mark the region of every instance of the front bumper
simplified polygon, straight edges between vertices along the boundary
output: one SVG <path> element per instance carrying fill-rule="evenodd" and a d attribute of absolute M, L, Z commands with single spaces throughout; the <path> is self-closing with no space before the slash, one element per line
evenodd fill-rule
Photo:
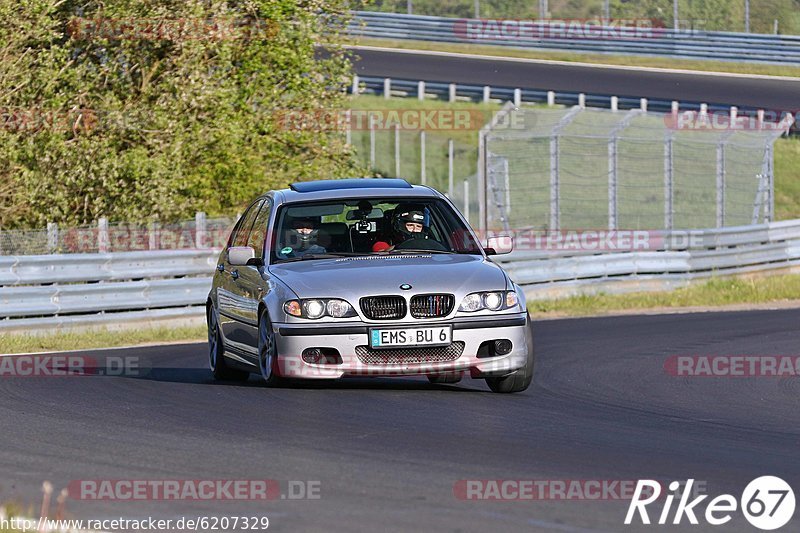
<path fill-rule="evenodd" d="M 533 349 L 525 313 L 509 315 L 441 321 L 427 323 L 379 324 L 351 323 L 336 326 L 329 323 L 309 324 L 273 324 L 278 350 L 278 372 L 282 377 L 311 379 L 334 379 L 347 376 L 391 376 L 469 372 L 472 377 L 502 376 L 521 368 L 526 364 L 529 351 Z M 453 360 L 433 361 L 375 363 L 364 357 L 364 348 L 369 346 L 368 332 L 370 327 L 382 327 L 386 328 L 453 325 L 452 343 L 464 343 L 462 354 Z M 322 348 L 336 350 L 342 359 L 335 364 L 316 364 L 303 361 L 302 353 L 308 348 Z M 483 342 L 501 339 L 511 340 L 513 348 L 509 354 L 491 357 L 484 353 L 479 357 L 479 348 Z"/>

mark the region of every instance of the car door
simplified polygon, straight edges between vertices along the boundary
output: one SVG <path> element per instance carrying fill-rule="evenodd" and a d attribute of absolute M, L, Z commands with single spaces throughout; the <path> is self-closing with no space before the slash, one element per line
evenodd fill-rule
<path fill-rule="evenodd" d="M 258 323 L 259 319 L 258 312 L 259 303 L 269 290 L 269 274 L 264 266 L 266 262 L 265 249 L 265 243 L 268 233 L 270 217 L 272 210 L 272 199 L 267 197 L 261 207 L 249 234 L 247 244 L 254 249 L 256 258 L 261 259 L 260 265 L 248 265 L 239 268 L 239 277 L 237 281 L 239 288 L 239 293 L 244 302 L 242 320 L 244 333 L 247 337 L 247 343 L 251 346 L 258 347 Z"/>
<path fill-rule="evenodd" d="M 227 250 L 224 256 L 222 282 L 217 290 L 217 295 L 220 318 L 220 324 L 227 349 L 240 357 L 244 358 L 246 363 L 256 359 L 256 349 L 250 341 L 249 326 L 251 328 L 252 316 L 257 311 L 251 310 L 252 300 L 246 297 L 249 292 L 246 284 L 240 279 L 242 274 L 247 271 L 247 267 L 233 266 L 228 262 Z M 265 199 L 259 199 L 250 206 L 244 214 L 236 232 L 232 236 L 229 247 L 247 246 L 251 230 L 261 207 Z"/>

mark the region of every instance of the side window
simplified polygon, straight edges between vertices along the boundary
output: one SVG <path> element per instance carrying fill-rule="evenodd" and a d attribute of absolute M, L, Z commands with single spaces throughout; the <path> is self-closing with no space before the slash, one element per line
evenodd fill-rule
<path fill-rule="evenodd" d="M 233 238 L 232 246 L 236 247 L 247 246 L 250 232 L 263 200 L 260 200 L 250 206 L 243 216 L 240 224 Z"/>
<path fill-rule="evenodd" d="M 272 201 L 268 197 L 263 204 L 260 210 L 250 233 L 247 246 L 252 247 L 255 251 L 255 256 L 258 258 L 263 257 L 264 252 L 265 240 L 267 236 L 269 220 L 272 207 Z"/>

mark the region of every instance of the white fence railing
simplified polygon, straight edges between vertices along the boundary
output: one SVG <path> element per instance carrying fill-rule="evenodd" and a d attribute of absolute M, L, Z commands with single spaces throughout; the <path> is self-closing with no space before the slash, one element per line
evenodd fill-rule
<path fill-rule="evenodd" d="M 94 326 L 165 319 L 202 317 L 218 250 L 196 249 L 190 250 L 37 256 L 13 256 L 0 258 L 0 331 L 42 331 L 70 325 Z M 662 289 L 678 286 L 697 278 L 779 269 L 800 265 L 800 219 L 761 225 L 675 233 L 665 232 L 654 234 L 666 249 L 607 253 L 599 253 L 588 250 L 522 250 L 497 258 L 516 282 L 523 285 L 531 298 L 561 296 L 574 292 L 601 289 L 608 292 Z"/>

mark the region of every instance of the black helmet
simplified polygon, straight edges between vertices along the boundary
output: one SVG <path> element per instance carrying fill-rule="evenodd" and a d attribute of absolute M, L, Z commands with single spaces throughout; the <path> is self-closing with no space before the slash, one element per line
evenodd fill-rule
<path fill-rule="evenodd" d="M 296 244 L 303 248 L 313 245 L 316 241 L 319 232 L 316 219 L 309 217 L 305 217 L 303 218 L 296 218 L 290 219 L 288 235 L 290 242 L 287 244 Z M 297 231 L 301 228 L 312 228 L 309 233 Z"/>
<path fill-rule="evenodd" d="M 424 238 L 424 233 L 418 233 L 408 231 L 406 227 L 406 223 L 415 223 L 423 226 L 423 232 L 427 226 L 427 217 L 422 209 L 399 206 L 395 211 L 394 222 L 393 226 L 395 231 L 406 239 L 411 238 Z"/>

